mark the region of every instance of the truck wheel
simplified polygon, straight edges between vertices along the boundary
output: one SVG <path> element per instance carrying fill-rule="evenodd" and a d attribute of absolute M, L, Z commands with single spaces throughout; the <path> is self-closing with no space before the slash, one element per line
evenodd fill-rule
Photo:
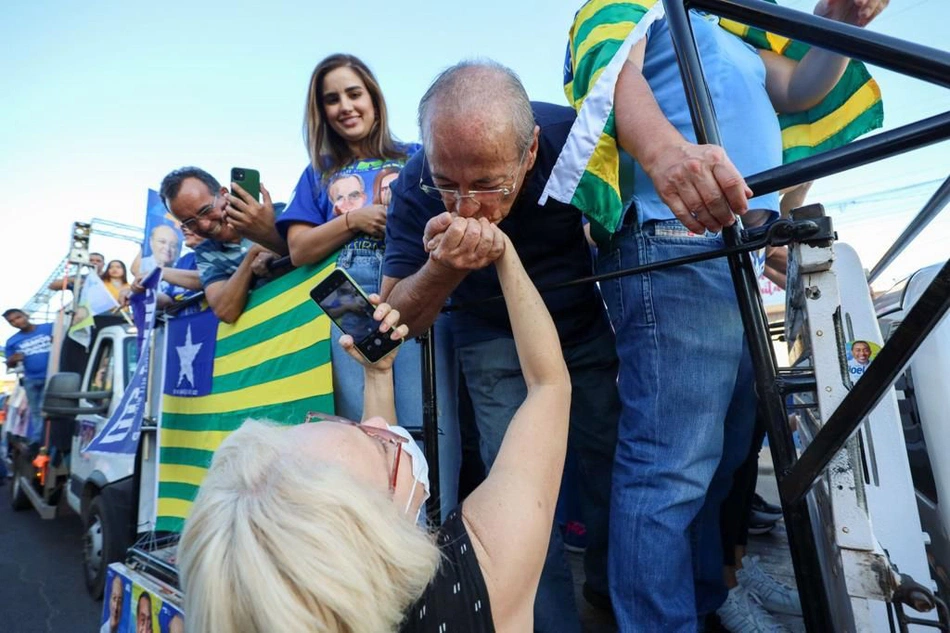
<path fill-rule="evenodd" d="M 83 563 L 86 588 L 90 596 L 97 600 L 102 597 L 108 564 L 120 560 L 121 554 L 121 549 L 117 542 L 116 527 L 106 509 L 101 496 L 96 496 L 91 501 L 85 516 L 83 542 L 84 559 Z"/>
<path fill-rule="evenodd" d="M 14 511 L 19 511 L 24 510 L 30 507 L 30 502 L 22 486 L 21 478 L 19 473 L 14 473 L 10 483 L 11 489 L 11 506 Z"/>

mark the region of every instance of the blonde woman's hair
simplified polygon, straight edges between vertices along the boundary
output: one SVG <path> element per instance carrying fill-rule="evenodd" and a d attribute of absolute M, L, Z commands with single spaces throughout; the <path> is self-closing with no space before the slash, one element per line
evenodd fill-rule
<path fill-rule="evenodd" d="M 323 81 L 328 73 L 342 67 L 348 67 L 359 76 L 370 96 L 376 113 L 376 119 L 367 138 L 362 140 L 360 150 L 362 157 L 389 160 L 404 160 L 408 155 L 398 144 L 390 131 L 387 106 L 378 82 L 369 67 L 361 60 L 353 55 L 338 53 L 325 58 L 315 67 L 310 80 L 304 118 L 304 139 L 312 165 L 317 174 L 330 175 L 340 170 L 356 158 L 347 143 L 326 121 L 323 98 Z"/>
<path fill-rule="evenodd" d="M 341 468 L 306 457 L 278 424 L 248 420 L 225 440 L 217 450 L 187 519 L 179 547 L 179 561 L 185 595 L 186 630 L 190 633 L 247 632 L 327 632 L 378 633 L 397 629 L 405 611 L 422 593 L 439 566 L 440 555 L 432 537 L 403 515 L 385 492 L 367 489 Z"/>

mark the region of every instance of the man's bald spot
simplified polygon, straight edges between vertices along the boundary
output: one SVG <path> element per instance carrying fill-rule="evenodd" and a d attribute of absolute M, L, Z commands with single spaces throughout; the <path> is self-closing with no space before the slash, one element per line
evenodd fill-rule
<path fill-rule="evenodd" d="M 521 150 L 531 142 L 534 126 L 533 114 L 526 94 L 520 81 L 514 73 L 500 64 L 487 62 L 463 62 L 445 71 L 438 76 L 420 102 L 419 121 L 423 143 L 429 153 L 432 148 L 433 136 L 436 132 L 462 134 L 467 137 L 482 138 L 492 138 L 500 134 L 515 139 Z M 456 137 L 456 143 L 464 140 Z"/>

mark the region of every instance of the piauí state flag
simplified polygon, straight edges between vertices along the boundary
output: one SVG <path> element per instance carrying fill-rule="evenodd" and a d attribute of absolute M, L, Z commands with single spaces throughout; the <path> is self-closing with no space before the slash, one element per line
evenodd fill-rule
<path fill-rule="evenodd" d="M 309 296 L 310 289 L 334 269 L 335 255 L 317 265 L 298 268 L 252 292 L 244 312 L 234 324 L 217 323 L 213 346 L 213 359 L 210 391 L 204 395 L 163 395 L 159 448 L 159 477 L 157 530 L 180 532 L 215 451 L 225 437 L 249 418 L 266 419 L 289 424 L 302 423 L 309 411 L 333 412 L 333 397 L 330 358 L 330 321 Z M 165 354 L 175 356 L 175 383 L 184 388 L 193 379 L 192 386 L 203 383 L 196 365 L 190 376 L 178 381 L 182 361 L 175 346 L 168 345 Z M 197 334 L 191 319 L 171 319 L 168 328 L 193 328 L 189 345 L 196 346 L 204 334 Z M 203 353 L 201 349 L 188 351 L 185 358 L 196 360 Z M 169 334 L 169 340 L 187 341 L 187 333 Z"/>
<path fill-rule="evenodd" d="M 661 0 L 588 0 L 577 13 L 570 31 L 564 71 L 564 88 L 568 101 L 579 113 L 541 197 L 542 204 L 550 197 L 579 208 L 590 221 L 595 235 L 608 236 L 618 229 L 631 194 L 626 185 L 632 180 L 630 161 L 622 160 L 617 143 L 614 116 L 614 90 L 619 73 L 633 45 L 645 37 L 651 24 L 665 17 Z M 786 163 L 843 145 L 883 124 L 883 106 L 879 88 L 862 63 L 852 60 L 841 79 L 821 103 L 803 112 L 778 116 L 782 131 L 783 159 Z M 807 45 L 729 20 L 721 19 L 720 26 L 754 46 L 798 60 L 810 49 Z"/>

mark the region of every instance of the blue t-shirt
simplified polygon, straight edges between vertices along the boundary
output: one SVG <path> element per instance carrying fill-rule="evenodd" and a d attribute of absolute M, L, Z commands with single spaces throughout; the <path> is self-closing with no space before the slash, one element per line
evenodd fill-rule
<path fill-rule="evenodd" d="M 20 353 L 24 355 L 23 361 L 25 378 L 32 380 L 42 379 L 46 377 L 49 355 L 52 343 L 53 326 L 49 323 L 35 325 L 34 329 L 30 332 L 18 332 L 8 339 L 5 346 L 6 357 L 10 358 L 13 354 Z"/>
<path fill-rule="evenodd" d="M 540 134 L 537 159 L 508 215 L 499 225 L 512 241 L 532 281 L 539 287 L 592 275 L 591 255 L 583 232 L 581 211 L 572 206 L 551 199 L 542 207 L 538 201 L 575 119 L 575 111 L 566 107 L 534 102 L 532 106 Z M 408 162 L 393 190 L 393 202 L 387 219 L 386 250 L 383 265 L 383 275 L 399 279 L 409 277 L 421 268 L 429 258 L 422 245 L 423 230 L 428 220 L 445 211 L 443 204 L 422 192 L 419 186 L 424 156 L 420 152 Z M 599 292 L 593 283 L 541 294 L 558 329 L 562 344 L 571 345 L 589 340 L 609 327 Z M 512 337 L 505 301 L 495 301 L 455 312 L 451 320 L 455 344 L 460 346 L 501 337 Z M 502 294 L 494 265 L 468 274 L 451 295 L 452 304 L 466 304 Z"/>
<path fill-rule="evenodd" d="M 405 164 L 405 160 L 375 159 L 363 159 L 352 162 L 333 175 L 318 174 L 310 164 L 305 168 L 286 208 L 274 224 L 285 240 L 290 223 L 300 222 L 319 226 L 348 211 L 372 204 L 380 204 L 389 207 L 391 187 Z M 373 250 L 384 249 L 384 240 L 360 233 L 346 247 Z M 421 149 L 421 144 L 399 144 L 400 149 L 410 158 Z"/>
<path fill-rule="evenodd" d="M 691 13 L 690 18 L 716 114 L 723 146 L 729 158 L 743 176 L 747 177 L 782 164 L 781 132 L 776 114 L 765 88 L 765 67 L 756 49 L 719 26 L 718 19 L 713 16 Z M 690 142 L 697 142 L 666 18 L 653 23 L 648 32 L 643 73 L 662 111 L 678 131 Z M 650 178 L 640 166 L 635 164 L 634 200 L 640 222 L 675 219 L 674 215 L 659 197 Z M 750 199 L 749 209 L 771 209 L 775 218 L 779 209 L 778 192 Z"/>

